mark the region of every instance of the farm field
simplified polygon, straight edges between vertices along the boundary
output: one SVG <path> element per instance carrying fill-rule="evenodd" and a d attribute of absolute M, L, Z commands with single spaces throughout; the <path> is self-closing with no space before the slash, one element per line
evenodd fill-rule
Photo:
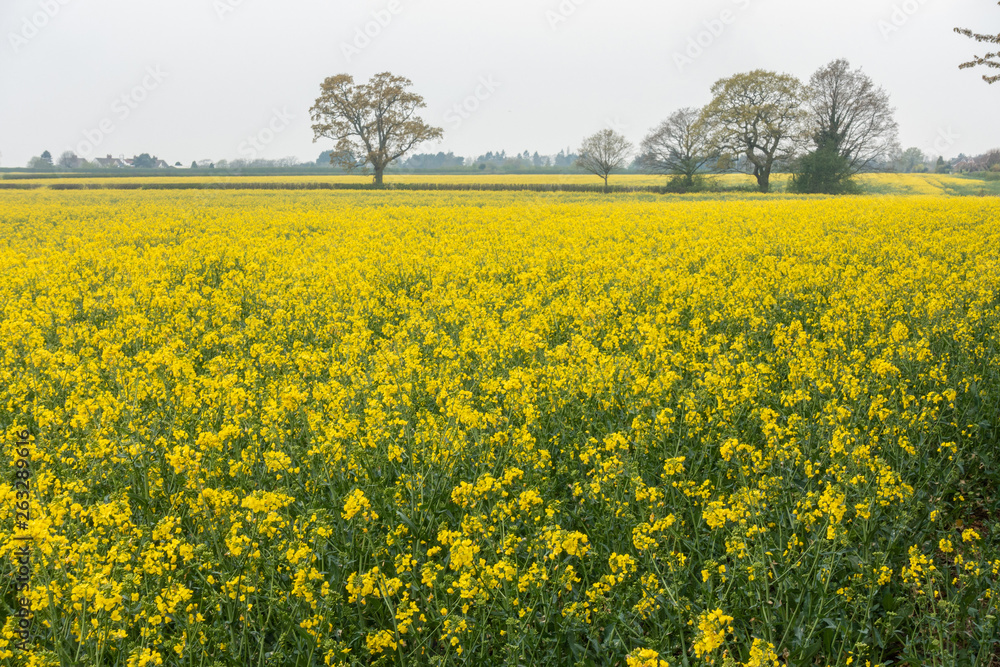
<path fill-rule="evenodd" d="M 4 563 L 32 536 L 33 665 L 618 665 L 625 666 L 982 665 L 998 660 L 1000 416 L 1000 200 L 994 197 L 898 196 L 787 198 L 718 196 L 708 202 L 659 196 L 498 192 L 10 191 L 0 192 L 0 345 L 0 423 L 3 427 L 0 544 Z M 14 451 L 21 431 L 30 433 L 32 519 L 24 531 L 15 527 Z M 0 597 L 0 662 L 15 663 L 16 593 L 6 577 Z M 878 180 L 886 191 L 949 193 L 952 176 Z"/>
<path fill-rule="evenodd" d="M 290 184 L 339 183 L 366 184 L 371 182 L 371 175 L 228 175 L 221 169 L 218 176 L 187 175 L 183 173 L 163 175 L 129 175 L 111 170 L 106 176 L 48 175 L 44 178 L 26 177 L 16 173 L 4 174 L 0 184 L 23 184 L 44 187 L 75 185 L 116 187 L 125 184 L 207 184 L 211 185 L 228 184 Z M 936 174 L 860 174 L 856 180 L 864 194 L 927 195 L 1000 195 L 1000 181 L 984 181 L 973 177 Z M 478 185 L 567 185 L 600 186 L 600 180 L 589 174 L 545 174 L 523 175 L 513 174 L 491 175 L 390 174 L 386 183 L 410 185 L 421 184 L 471 186 Z M 756 180 L 745 174 L 706 175 L 706 181 L 713 189 L 756 189 Z M 637 174 L 612 174 L 609 183 L 613 186 L 636 187 L 664 186 L 668 180 L 665 176 Z M 771 178 L 774 192 L 785 192 L 789 178 L 789 174 L 776 174 Z"/>

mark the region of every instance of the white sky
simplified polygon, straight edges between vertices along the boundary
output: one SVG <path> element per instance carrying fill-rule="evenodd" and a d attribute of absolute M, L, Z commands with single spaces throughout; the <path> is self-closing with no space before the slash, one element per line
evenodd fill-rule
<path fill-rule="evenodd" d="M 835 58 L 846 57 L 889 91 L 901 128 L 901 143 L 948 156 L 1000 147 L 1000 84 L 986 85 L 979 70 L 958 70 L 956 66 L 984 48 L 951 31 L 957 25 L 988 33 L 1000 31 L 1000 9 L 995 0 L 553 0 L 0 0 L 0 167 L 21 166 L 47 148 L 56 156 L 69 148 L 88 157 L 149 152 L 170 162 L 247 157 L 314 159 L 330 142 L 313 143 L 308 112 L 325 76 L 348 72 L 361 81 L 383 70 L 408 77 L 427 102 L 423 119 L 446 130 L 443 142 L 419 147 L 421 152 L 453 151 L 466 157 L 499 150 L 551 154 L 578 145 L 582 137 L 610 124 L 638 144 L 647 131 L 676 108 L 707 104 L 711 85 L 719 78 L 761 67 L 807 78 L 813 71 Z M 374 37 L 355 53 L 344 54 L 367 25 Z M 680 67 L 677 60 L 699 36 L 704 47 Z"/>

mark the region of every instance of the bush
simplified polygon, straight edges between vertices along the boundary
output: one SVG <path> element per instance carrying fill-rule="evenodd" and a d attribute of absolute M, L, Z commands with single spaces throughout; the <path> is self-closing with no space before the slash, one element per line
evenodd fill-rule
<path fill-rule="evenodd" d="M 815 150 L 798 160 L 788 188 L 789 192 L 804 194 L 856 194 L 861 190 L 852 180 L 848 161 L 840 153 L 834 141 L 826 141 Z"/>
<path fill-rule="evenodd" d="M 664 190 L 669 193 L 685 193 L 702 192 L 708 190 L 705 177 L 701 175 L 696 175 L 691 177 L 681 174 L 671 176 Z"/>

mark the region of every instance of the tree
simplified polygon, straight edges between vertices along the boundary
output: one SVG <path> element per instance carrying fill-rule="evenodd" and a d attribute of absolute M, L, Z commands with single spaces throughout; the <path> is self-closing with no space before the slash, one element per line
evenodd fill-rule
<path fill-rule="evenodd" d="M 943 174 L 948 173 L 950 169 L 943 157 L 944 156 L 939 156 L 935 168 L 935 173 L 939 174 Z"/>
<path fill-rule="evenodd" d="M 156 166 L 156 163 L 148 153 L 144 153 L 133 158 L 133 166 L 137 168 L 152 168 Z"/>
<path fill-rule="evenodd" d="M 367 84 L 354 85 L 353 76 L 342 74 L 327 78 L 321 86 L 321 94 L 310 111 L 313 122 L 314 142 L 324 137 L 337 142 L 331 157 L 331 164 L 340 164 L 349 171 L 369 165 L 374 169 L 374 184 L 380 188 L 383 184 L 383 174 L 387 166 L 421 143 L 443 137 L 443 129 L 430 126 L 414 114 L 416 110 L 426 106 L 421 96 L 407 90 L 412 84 L 411 80 L 386 72 L 374 75 Z"/>
<path fill-rule="evenodd" d="M 983 56 L 973 56 L 973 60 L 967 62 L 959 65 L 959 69 L 965 69 L 980 66 L 992 69 L 1000 69 L 1000 51 L 997 52 L 987 53 Z M 993 44 L 1000 44 L 1000 34 L 994 35 L 981 34 L 975 33 L 968 29 L 962 28 L 954 28 L 955 32 L 982 43 Z M 1000 74 L 992 76 L 984 74 L 982 78 L 989 84 L 993 84 L 1000 80 Z"/>
<path fill-rule="evenodd" d="M 611 129 L 604 129 L 585 139 L 579 151 L 579 156 L 575 162 L 576 166 L 603 178 L 607 190 L 609 176 L 612 171 L 623 168 L 633 150 L 632 144 L 622 135 Z"/>
<path fill-rule="evenodd" d="M 190 168 L 193 169 L 197 169 L 198 167 L 198 165 L 196 161 L 192 161 Z"/>
<path fill-rule="evenodd" d="M 713 99 L 702 113 L 703 122 L 712 128 L 710 143 L 727 161 L 744 156 L 747 168 L 756 178 L 759 190 L 766 193 L 770 190 L 769 178 L 776 162 L 791 159 L 801 136 L 805 113 L 802 109 L 803 89 L 801 82 L 793 76 L 762 70 L 755 70 L 718 81 L 712 88 Z"/>
<path fill-rule="evenodd" d="M 46 149 L 40 156 L 42 161 L 49 166 L 53 166 L 53 161 L 51 153 Z"/>
<path fill-rule="evenodd" d="M 849 161 L 842 153 L 834 139 L 828 137 L 814 150 L 798 160 L 789 188 L 793 192 L 806 194 L 810 193 L 841 194 L 853 192 L 858 190 L 851 180 L 851 167 Z"/>
<path fill-rule="evenodd" d="M 895 109 L 890 106 L 888 94 L 860 70 L 852 70 L 847 60 L 839 59 L 818 70 L 811 78 L 806 90 L 807 108 L 809 116 L 808 132 L 817 147 L 828 147 L 830 141 L 847 163 L 849 176 L 871 168 L 878 163 L 883 162 L 898 149 L 898 125 L 894 118 Z"/>
<path fill-rule="evenodd" d="M 894 166 L 898 172 L 905 173 L 917 172 L 926 170 L 923 166 L 927 159 L 922 150 L 916 147 L 910 147 L 904 151 L 896 158 Z"/>
<path fill-rule="evenodd" d="M 993 149 L 975 159 L 976 169 L 980 171 L 996 171 L 1000 170 L 1000 149 Z"/>
<path fill-rule="evenodd" d="M 68 169 L 72 169 L 78 167 L 82 161 L 73 151 L 64 151 L 61 155 L 58 161 L 58 166 Z"/>
<path fill-rule="evenodd" d="M 713 160 L 713 156 L 707 128 L 702 121 L 701 112 L 693 108 L 684 108 L 675 112 L 647 135 L 641 144 L 637 166 L 643 170 L 664 174 L 672 174 L 680 177 L 681 184 L 688 187 L 694 185 L 694 176 Z"/>

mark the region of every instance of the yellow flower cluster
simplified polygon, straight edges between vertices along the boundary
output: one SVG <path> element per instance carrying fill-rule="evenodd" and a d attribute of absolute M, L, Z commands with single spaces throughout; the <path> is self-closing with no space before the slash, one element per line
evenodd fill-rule
<path fill-rule="evenodd" d="M 700 616 L 697 623 L 698 633 L 693 645 L 693 650 L 698 658 L 713 652 L 723 645 L 726 635 L 734 631 L 733 624 L 734 618 L 723 613 L 720 608 Z"/>

